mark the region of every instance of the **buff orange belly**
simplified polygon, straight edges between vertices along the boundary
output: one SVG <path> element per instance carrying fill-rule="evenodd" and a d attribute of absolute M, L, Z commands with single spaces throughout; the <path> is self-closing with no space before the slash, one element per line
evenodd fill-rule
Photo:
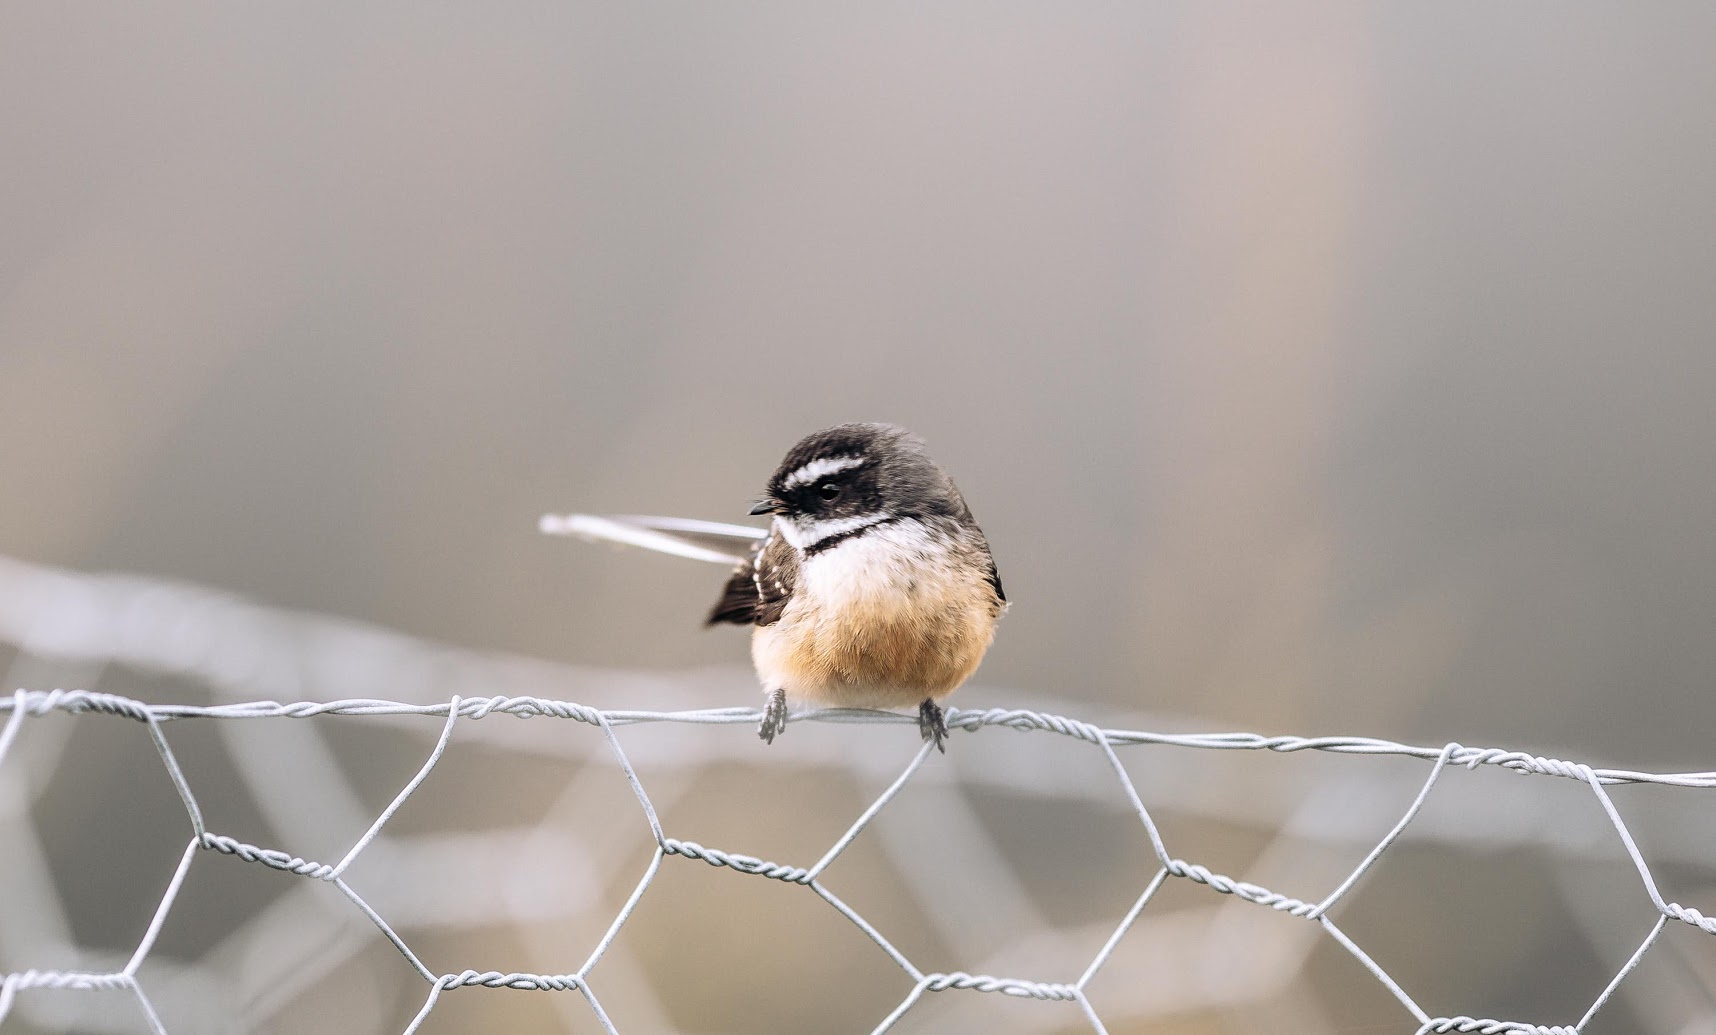
<path fill-rule="evenodd" d="M 844 608 L 836 619 L 813 608 L 790 608 L 779 623 L 754 630 L 753 659 L 766 685 L 784 687 L 792 698 L 815 704 L 851 707 L 904 707 L 947 695 L 965 681 L 978 666 L 994 634 L 995 616 L 985 603 L 975 599 L 968 602 L 938 602 L 938 606 L 898 608 Z"/>

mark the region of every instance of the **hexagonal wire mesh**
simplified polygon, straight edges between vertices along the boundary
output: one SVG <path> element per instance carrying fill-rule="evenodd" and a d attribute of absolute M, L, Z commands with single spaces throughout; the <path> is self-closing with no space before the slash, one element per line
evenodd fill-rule
<path fill-rule="evenodd" d="M 910 992 L 872 1027 L 877 1033 L 891 1029 L 929 992 L 967 990 L 1075 1004 L 1093 1031 L 1107 1030 L 1086 989 L 1165 883 L 1174 878 L 1282 915 L 1279 922 L 1309 921 L 1360 963 L 1410 1013 L 1418 1031 L 1561 1034 L 1580 1032 L 1651 949 L 1671 919 L 1716 934 L 1716 920 L 1663 897 L 1642 853 L 1605 786 L 1626 783 L 1716 789 L 1716 773 L 1663 774 L 1599 768 L 1514 751 L 1449 744 L 1436 749 L 1367 738 L 1268 736 L 1249 733 L 1171 734 L 1104 728 L 1074 719 L 1028 710 L 950 709 L 950 728 L 970 732 L 992 726 L 1072 740 L 1100 754 L 1151 845 L 1153 872 L 1143 890 L 1075 978 L 1061 981 L 926 970 L 823 882 L 827 869 L 920 772 L 931 751 L 926 744 L 812 865 L 778 863 L 670 837 L 616 730 L 636 724 L 751 725 L 760 717 L 752 708 L 657 711 L 603 709 L 533 696 L 463 697 L 432 705 L 361 699 L 283 703 L 261 701 L 199 706 L 152 704 L 113 694 L 85 690 L 19 690 L 0 701 L 0 766 L 37 718 L 53 713 L 122 717 L 141 723 L 181 800 L 190 835 L 144 934 L 121 966 L 114 970 L 24 969 L 0 975 L 0 1023 L 23 995 L 37 989 L 118 990 L 132 993 L 151 1031 L 166 1030 L 139 976 L 176 902 L 194 857 L 208 851 L 332 886 L 392 945 L 422 980 L 427 992 L 405 1031 L 416 1032 L 448 991 L 469 986 L 579 993 L 604 1031 L 619 1031 L 598 997 L 601 963 L 669 856 L 804 888 L 868 937 L 911 981 Z M 1450 766 L 1490 767 L 1580 781 L 1593 793 L 1657 911 L 1648 933 L 1573 1024 L 1553 1025 L 1432 1014 L 1327 915 L 1406 831 Z M 571 973 L 547 974 L 468 969 L 447 973 L 433 972 L 386 918 L 342 878 L 440 762 L 458 725 L 500 715 L 568 721 L 592 727 L 628 784 L 655 846 L 646 868 L 588 956 Z M 1426 761 L 1430 770 L 1387 834 L 1321 899 L 1299 898 L 1230 877 L 1173 855 L 1121 760 L 1119 752 L 1147 744 L 1219 751 L 1321 752 L 1363 756 L 1399 756 Z M 207 829 L 192 780 L 175 757 L 165 727 L 198 718 L 241 722 L 302 720 L 333 716 L 442 718 L 440 736 L 418 770 L 335 864 L 305 860 L 283 849 L 262 847 Z M 6 562 L 12 585 L 36 581 L 29 627 L 61 638 L 52 644 L 12 623 L 11 639 L 27 648 L 213 671 L 221 660 L 207 651 L 218 630 L 208 626 L 188 638 L 162 637 L 159 615 L 164 607 L 170 625 L 190 614 L 227 616 L 227 632 L 281 617 L 205 591 L 135 580 L 96 582 L 80 576 Z M 874 712 L 824 710 L 799 714 L 794 720 L 834 723 L 911 723 L 910 717 Z M 86 626 L 41 621 L 56 610 L 82 616 Z M 0 628 L 17 618 L 0 593 Z M 344 628 L 346 637 L 388 637 L 379 631 Z M 132 607 L 141 592 L 153 602 L 149 610 Z M 72 642 L 91 635 L 101 643 Z"/>

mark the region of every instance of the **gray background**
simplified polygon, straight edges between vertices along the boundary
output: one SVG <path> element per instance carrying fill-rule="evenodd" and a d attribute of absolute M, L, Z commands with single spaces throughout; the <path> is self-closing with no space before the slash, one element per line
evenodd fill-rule
<path fill-rule="evenodd" d="M 736 521 L 797 436 L 839 420 L 891 420 L 918 430 L 961 484 L 990 537 L 1014 608 L 962 706 L 1073 700 L 1082 717 L 1116 725 L 1171 712 L 1187 725 L 1491 744 L 1651 770 L 1713 769 L 1716 462 L 1716 191 L 1716 12 L 1702 6 L 1527 3 L 1434 5 L 1110 4 L 861 5 L 301 4 L 264 7 L 6 5 L 0 20 L 0 552 L 37 563 L 169 577 L 483 651 L 669 673 L 744 662 L 742 636 L 696 628 L 722 578 L 712 567 L 536 536 L 542 511 L 666 513 Z M 1462 972 L 1463 1011 L 1577 1016 L 1598 963 L 1566 991 L 1563 928 L 1530 913 L 1527 876 L 1448 909 L 1450 933 L 1503 918 L 1506 963 Z M 1115 1031 L 1251 1031 L 1257 1022 L 1198 1015 Z M 194 700 L 192 689 L 109 672 L 109 690 Z M 1339 1030 L 1407 1030 L 1383 999 Z M 691 1004 L 672 1014 L 686 1030 L 730 1030 Z M 1682 796 L 1686 823 L 1716 845 L 1709 810 Z M 1462 856 L 1425 853 L 1423 873 L 1464 873 Z M 709 706 L 753 701 L 736 678 Z M 1603 1031 L 1641 1031 L 1622 1006 Z M 1692 945 L 1708 988 L 1716 957 Z M 1693 903 L 1709 872 L 1675 889 Z M 431 699 L 405 685 L 377 696 Z"/>

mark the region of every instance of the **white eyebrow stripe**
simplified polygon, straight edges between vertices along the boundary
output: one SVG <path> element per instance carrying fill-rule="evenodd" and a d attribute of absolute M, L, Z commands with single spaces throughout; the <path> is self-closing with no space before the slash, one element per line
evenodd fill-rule
<path fill-rule="evenodd" d="M 824 477 L 862 465 L 865 461 L 863 457 L 854 456 L 821 458 L 808 462 L 784 478 L 782 482 L 783 488 L 788 489 L 811 484 Z"/>

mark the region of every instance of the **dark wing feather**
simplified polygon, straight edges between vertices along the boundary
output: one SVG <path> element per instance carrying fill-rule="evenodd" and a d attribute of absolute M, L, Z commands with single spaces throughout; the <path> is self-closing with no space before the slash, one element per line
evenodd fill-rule
<path fill-rule="evenodd" d="M 987 542 L 963 496 L 950 478 L 947 483 L 950 494 L 950 507 L 959 524 L 968 528 L 974 534 L 986 569 L 985 578 L 994 591 L 998 604 L 1005 605 L 1006 599 L 997 568 Z"/>
<path fill-rule="evenodd" d="M 706 626 L 725 622 L 744 625 L 754 624 L 759 596 L 753 576 L 753 561 L 746 561 L 736 568 L 726 584 L 721 597 L 706 619 Z"/>
<path fill-rule="evenodd" d="M 771 625 L 779 621 L 795 589 L 798 575 L 799 559 L 797 551 L 783 539 L 772 535 L 765 541 L 754 562 L 754 579 L 758 592 L 755 624 L 762 626 Z"/>
<path fill-rule="evenodd" d="M 782 539 L 771 534 L 747 561 L 734 570 L 705 624 L 724 623 L 770 625 L 779 621 L 795 587 L 798 571 L 797 552 Z"/>
<path fill-rule="evenodd" d="M 996 565 L 991 556 L 988 560 L 986 579 L 993 589 L 999 601 L 1005 603 L 1006 599 Z"/>

